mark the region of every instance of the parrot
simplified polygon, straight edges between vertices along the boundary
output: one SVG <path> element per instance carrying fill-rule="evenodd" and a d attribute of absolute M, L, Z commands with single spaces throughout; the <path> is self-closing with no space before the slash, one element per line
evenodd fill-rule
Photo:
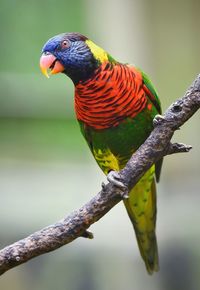
<path fill-rule="evenodd" d="M 161 104 L 157 93 L 150 79 L 142 70 L 135 66 L 127 63 L 122 63 L 118 61 L 110 54 L 87 37 L 77 32 L 70 32 L 57 35 L 49 39 L 43 46 L 40 61 L 40 68 L 43 74 L 48 77 L 52 74 L 63 73 L 72 80 L 74 87 L 74 105 L 76 117 L 80 127 L 80 130 L 88 145 L 97 163 L 103 172 L 107 175 L 107 179 L 116 186 L 121 187 L 125 186 L 118 172 L 123 168 L 134 153 L 144 142 L 150 134 L 153 129 L 153 120 L 156 115 L 161 114 Z M 159 180 L 162 162 L 161 159 L 149 169 L 129 192 L 129 197 L 123 199 L 126 210 L 134 228 L 137 242 L 141 256 L 144 261 L 147 271 L 150 275 L 159 270 L 159 264 L 157 240 L 156 235 L 156 216 L 157 212 L 156 199 L 156 184 Z"/>

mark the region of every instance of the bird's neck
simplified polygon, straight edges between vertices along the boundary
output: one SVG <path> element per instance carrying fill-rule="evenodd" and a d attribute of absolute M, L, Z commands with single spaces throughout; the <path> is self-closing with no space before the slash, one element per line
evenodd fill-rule
<path fill-rule="evenodd" d="M 74 67 L 74 65 L 72 66 L 68 65 L 64 72 L 63 73 L 67 75 L 71 79 L 75 86 L 79 83 L 81 82 L 85 82 L 86 81 L 92 77 L 99 66 L 98 62 L 94 60 L 80 66 Z"/>
<path fill-rule="evenodd" d="M 100 47 L 90 40 L 85 41 L 87 45 L 84 52 L 87 57 L 81 58 L 81 55 L 78 61 L 76 59 L 72 61 L 72 64 L 68 63 L 64 72 L 66 75 L 70 77 L 75 85 L 76 85 L 81 82 L 81 83 L 86 81 L 90 79 L 92 79 L 93 76 L 97 74 L 98 69 L 101 69 L 102 67 L 105 63 L 116 64 L 117 62 L 113 57 Z"/>

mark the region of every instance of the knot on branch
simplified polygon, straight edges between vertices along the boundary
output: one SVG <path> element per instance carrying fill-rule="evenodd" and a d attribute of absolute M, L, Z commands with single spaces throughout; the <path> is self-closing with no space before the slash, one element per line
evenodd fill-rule
<path fill-rule="evenodd" d="M 171 110 L 175 115 L 176 113 L 176 115 L 182 111 L 182 109 L 183 101 L 181 100 L 177 100 L 176 102 L 172 104 Z"/>

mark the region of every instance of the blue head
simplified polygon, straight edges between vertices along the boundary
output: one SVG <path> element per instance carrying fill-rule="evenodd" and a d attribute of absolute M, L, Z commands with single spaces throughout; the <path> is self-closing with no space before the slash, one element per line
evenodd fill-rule
<path fill-rule="evenodd" d="M 105 52 L 97 46 L 86 37 L 78 33 L 65 33 L 55 36 L 47 41 L 42 50 L 42 55 L 40 61 L 41 70 L 47 75 L 47 69 L 50 69 L 52 74 L 62 72 L 69 76 L 76 85 L 79 81 L 83 81 L 89 78 L 100 64 L 101 63 L 100 59 L 96 58 L 97 47 L 105 53 Z"/>

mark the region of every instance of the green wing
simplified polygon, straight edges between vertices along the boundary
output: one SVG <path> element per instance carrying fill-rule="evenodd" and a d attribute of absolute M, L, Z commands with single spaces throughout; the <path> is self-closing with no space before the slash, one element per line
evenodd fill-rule
<path fill-rule="evenodd" d="M 158 111 L 159 114 L 163 113 L 162 112 L 161 108 L 161 104 L 157 93 L 154 87 L 152 82 L 149 78 L 144 72 L 140 70 L 142 74 L 144 84 L 148 90 L 146 91 L 147 95 Z M 162 157 L 155 165 L 155 167 L 156 181 L 159 182 L 161 171 L 163 160 L 163 158 Z"/>
<path fill-rule="evenodd" d="M 161 109 L 161 104 L 157 93 L 155 87 L 154 87 L 152 82 L 147 75 L 147 73 L 146 75 L 143 71 L 139 71 L 142 73 L 143 81 L 145 85 L 149 91 L 150 94 L 147 94 L 150 99 L 157 109 L 159 114 L 161 114 L 162 110 Z"/>

